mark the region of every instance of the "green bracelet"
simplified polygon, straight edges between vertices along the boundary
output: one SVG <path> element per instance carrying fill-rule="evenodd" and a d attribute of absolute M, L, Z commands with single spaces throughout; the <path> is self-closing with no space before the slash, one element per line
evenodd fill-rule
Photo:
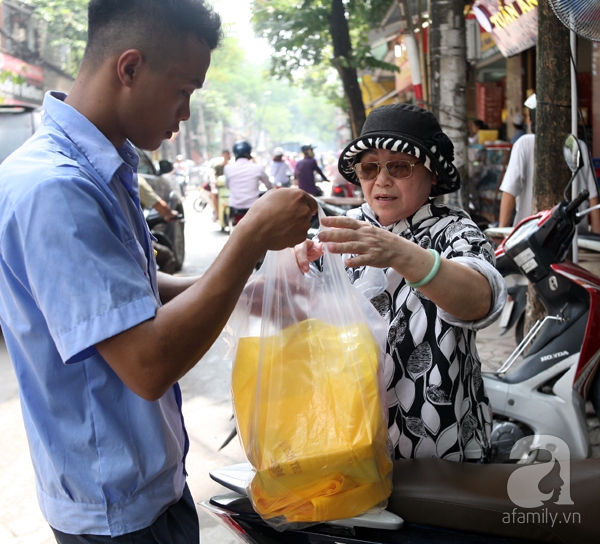
<path fill-rule="evenodd" d="M 429 272 L 424 278 L 417 282 L 412 282 L 406 281 L 407 285 L 413 288 L 421 287 L 427 284 L 435 277 L 439 270 L 441 262 L 441 258 L 439 253 L 434 249 L 429 248 L 427 251 L 434 255 L 434 264 Z"/>

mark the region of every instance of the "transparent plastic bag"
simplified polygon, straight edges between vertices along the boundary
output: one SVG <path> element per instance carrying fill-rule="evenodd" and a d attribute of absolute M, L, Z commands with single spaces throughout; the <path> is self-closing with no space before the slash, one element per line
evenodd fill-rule
<path fill-rule="evenodd" d="M 266 522 L 279 529 L 302 526 L 359 515 L 375 507 L 384 507 L 391 490 L 392 463 L 388 446 L 386 396 L 382 381 L 387 325 L 368 300 L 350 283 L 339 254 L 324 253 L 322 271 L 300 272 L 293 249 L 268 253 L 260 270 L 248 282 L 228 326 L 230 338 L 236 348 L 232 377 L 232 394 L 238 431 L 246 456 L 256 471 L 247 491 L 255 509 Z"/>

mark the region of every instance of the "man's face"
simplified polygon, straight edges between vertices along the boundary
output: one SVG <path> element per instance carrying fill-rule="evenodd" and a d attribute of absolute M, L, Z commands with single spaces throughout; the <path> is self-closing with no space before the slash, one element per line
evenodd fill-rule
<path fill-rule="evenodd" d="M 224 160 L 224 164 L 226 164 L 230 161 L 231 155 L 229 152 L 224 152 L 223 151 L 222 156 Z"/>
<path fill-rule="evenodd" d="M 169 139 L 179 130 L 179 123 L 190 118 L 190 100 L 192 93 L 203 85 L 210 62 L 210 49 L 193 36 L 189 35 L 185 44 L 165 69 L 159 70 L 153 68 L 146 62 L 140 67 L 135 84 L 132 88 L 131 100 L 129 106 L 130 110 L 127 114 L 128 126 L 124 128 L 127 138 L 140 148 L 147 150 L 156 150 L 164 140 Z"/>

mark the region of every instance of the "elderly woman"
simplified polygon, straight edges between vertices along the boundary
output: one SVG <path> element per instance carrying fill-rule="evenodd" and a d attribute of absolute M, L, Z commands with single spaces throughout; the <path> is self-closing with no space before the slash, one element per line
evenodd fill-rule
<path fill-rule="evenodd" d="M 487 461 L 490 453 L 491 411 L 481 377 L 481 365 L 476 348 L 476 331 L 489 325 L 499 316 L 507 295 L 504 281 L 494 267 L 494 255 L 487 238 L 462 209 L 445 205 L 438 196 L 459 190 L 460 176 L 453 164 L 453 145 L 432 113 L 414 105 L 396 104 L 375 109 L 368 117 L 361 135 L 344 149 L 339 160 L 340 173 L 350 182 L 362 187 L 366 203 L 342 217 L 326 217 L 322 225 L 335 228 L 320 233 L 318 242 L 307 241 L 296 249 L 298 262 L 302 269 L 308 270 L 309 262 L 320 257 L 323 242 L 331 252 L 343 254 L 351 281 L 355 282 L 371 267 L 384 269 L 389 286 L 371 302 L 389 322 L 386 375 L 389 415 L 389 434 L 396 458 L 435 457 L 458 461 Z"/>

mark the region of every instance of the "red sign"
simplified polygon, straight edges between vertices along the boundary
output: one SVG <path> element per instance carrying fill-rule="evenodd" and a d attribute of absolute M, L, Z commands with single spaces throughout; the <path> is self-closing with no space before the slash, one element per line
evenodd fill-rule
<path fill-rule="evenodd" d="M 27 63 L 20 59 L 4 54 L 0 54 L 0 104 L 33 105 L 38 105 L 42 104 L 44 92 L 44 73 L 43 68 Z"/>

